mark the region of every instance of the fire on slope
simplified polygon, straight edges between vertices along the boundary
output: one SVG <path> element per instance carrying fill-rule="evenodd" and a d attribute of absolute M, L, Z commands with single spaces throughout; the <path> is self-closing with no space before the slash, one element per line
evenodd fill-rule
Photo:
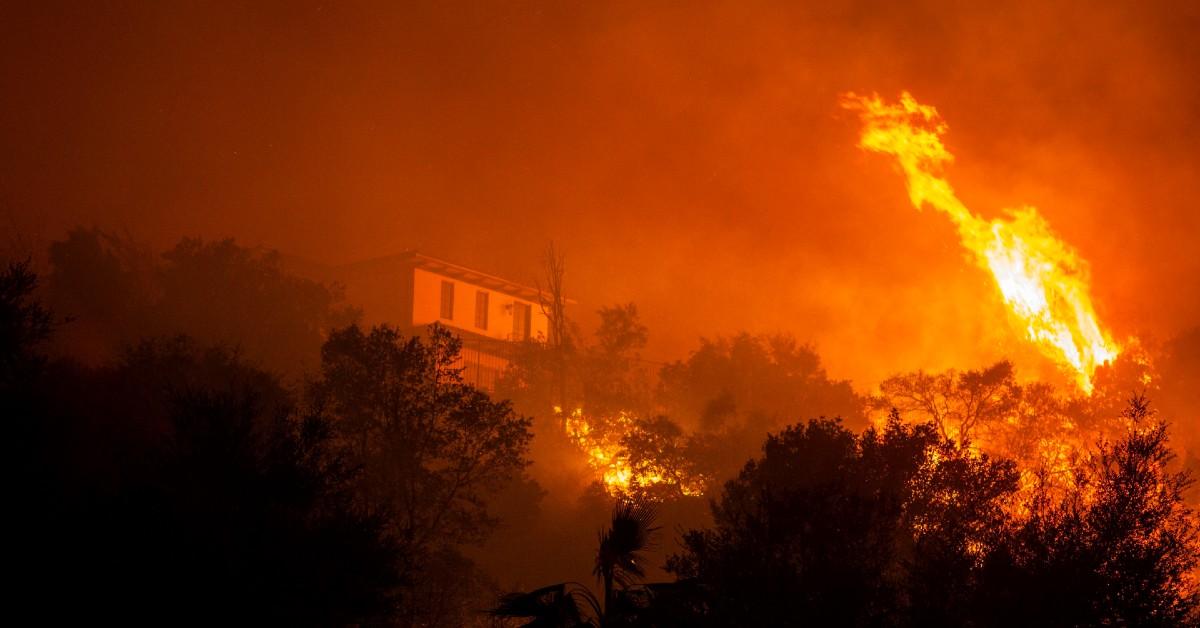
<path fill-rule="evenodd" d="M 554 413 L 561 418 L 566 435 L 586 456 L 588 466 L 596 475 L 597 480 L 608 494 L 615 497 L 635 496 L 646 499 L 659 500 L 669 495 L 694 497 L 703 495 L 706 481 L 705 476 L 690 467 L 686 456 L 672 455 L 667 450 L 671 444 L 662 442 L 661 435 L 652 434 L 650 425 L 623 411 L 609 417 L 589 417 L 578 407 L 567 415 L 557 406 Z M 637 442 L 647 443 L 653 451 L 639 453 L 634 450 Z"/>
<path fill-rule="evenodd" d="M 934 107 L 920 104 L 905 91 L 897 104 L 886 103 L 877 96 L 865 97 L 849 94 L 843 96 L 842 107 L 858 112 L 863 125 L 859 146 L 866 150 L 893 155 L 905 174 L 911 203 L 919 209 L 926 204 L 947 215 L 957 226 L 962 243 L 979 264 L 990 271 L 1010 311 L 1021 323 L 1027 336 L 1045 356 L 1070 369 L 1079 388 L 1090 395 L 1096 368 L 1113 360 L 1121 350 L 1098 321 L 1091 302 L 1087 265 L 1069 245 L 1060 240 L 1032 206 L 1008 211 L 1009 217 L 988 221 L 975 214 L 961 202 L 942 173 L 943 167 L 954 160 L 940 140 L 948 128 Z"/>

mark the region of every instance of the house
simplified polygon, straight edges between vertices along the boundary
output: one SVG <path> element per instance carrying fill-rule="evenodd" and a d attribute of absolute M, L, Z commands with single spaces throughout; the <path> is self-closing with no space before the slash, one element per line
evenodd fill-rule
<path fill-rule="evenodd" d="M 438 323 L 448 328 L 461 338 L 463 376 L 466 381 L 486 390 L 493 390 L 497 379 L 510 362 L 515 343 L 548 338 L 550 331 L 549 320 L 542 308 L 537 289 L 489 274 L 408 250 L 402 254 L 350 264 L 337 269 L 336 278 L 345 285 L 347 300 L 363 308 L 365 324 L 390 323 L 414 334 L 423 334 L 431 324 Z"/>

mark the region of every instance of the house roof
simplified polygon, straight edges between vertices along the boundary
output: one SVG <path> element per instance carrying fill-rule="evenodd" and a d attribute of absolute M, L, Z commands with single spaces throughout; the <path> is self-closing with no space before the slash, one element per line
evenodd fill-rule
<path fill-rule="evenodd" d="M 492 289 L 498 292 L 539 303 L 542 292 L 536 288 L 525 285 L 494 275 L 423 254 L 412 249 L 395 255 L 349 264 L 344 267 L 349 270 L 360 270 L 375 266 L 401 263 Z M 575 300 L 567 299 L 567 304 L 575 304 Z"/>

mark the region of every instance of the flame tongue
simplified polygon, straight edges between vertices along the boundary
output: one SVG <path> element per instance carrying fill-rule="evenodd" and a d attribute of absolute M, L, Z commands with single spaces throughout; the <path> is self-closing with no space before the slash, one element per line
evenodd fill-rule
<path fill-rule="evenodd" d="M 863 125 L 859 146 L 870 151 L 894 155 L 906 177 L 910 201 L 919 209 L 926 204 L 947 215 L 957 226 L 963 245 L 972 252 L 977 262 L 992 274 L 1008 308 L 1024 326 L 1027 335 L 1047 357 L 1073 370 L 1078 387 L 1090 394 L 1095 367 L 1115 359 L 1120 349 L 1098 323 L 1090 298 L 1087 267 L 1071 247 L 1057 238 L 1045 220 L 1031 207 L 1010 211 L 1008 218 L 988 221 L 972 213 L 958 198 L 940 170 L 954 159 L 940 141 L 947 128 L 934 107 L 920 104 L 906 91 L 896 105 L 883 102 L 877 95 L 869 98 L 848 94 L 843 97 L 842 107 L 859 112 Z"/>

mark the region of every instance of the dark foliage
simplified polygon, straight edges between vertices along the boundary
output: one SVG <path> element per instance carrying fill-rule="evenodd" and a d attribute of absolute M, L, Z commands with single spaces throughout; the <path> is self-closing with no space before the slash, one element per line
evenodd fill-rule
<path fill-rule="evenodd" d="M 342 289 L 291 275 L 283 270 L 278 252 L 243 248 L 230 239 L 210 243 L 189 238 L 181 240 L 172 250 L 165 253 L 157 275 L 161 297 L 155 305 L 155 319 L 171 326 L 171 331 L 182 331 L 204 341 L 243 346 L 248 355 L 276 372 L 294 374 L 315 368 L 321 346 L 329 331 L 357 320 L 358 312 L 342 304 Z"/>
<path fill-rule="evenodd" d="M 555 584 L 528 592 L 505 594 L 489 613 L 497 617 L 529 619 L 524 627 L 557 627 L 572 628 L 580 626 L 604 627 L 644 625 L 640 614 L 650 608 L 652 596 L 648 588 L 640 585 L 644 576 L 645 552 L 653 547 L 658 528 L 654 526 L 655 510 L 648 502 L 622 499 L 613 505 L 610 525 L 600 531 L 595 560 L 594 574 L 602 586 L 602 601 L 584 586 L 571 582 Z"/>
<path fill-rule="evenodd" d="M 1093 456 L 1078 466 L 1072 488 L 1035 491 L 1026 503 L 1012 503 L 1018 478 L 1011 464 L 964 451 L 931 426 L 903 426 L 894 412 L 886 430 L 853 435 L 832 421 L 814 421 L 768 438 L 763 457 L 750 463 L 713 506 L 716 528 L 686 533 L 684 552 L 671 558 L 669 567 L 680 578 L 672 594 L 657 601 L 690 625 L 741 626 L 809 625 L 992 626 L 1194 625 L 1197 597 L 1191 577 L 1200 562 L 1195 515 L 1183 504 L 1183 491 L 1191 481 L 1185 472 L 1172 471 L 1165 424 L 1151 420 L 1144 400 L 1135 397 L 1128 410 L 1129 434 L 1114 443 L 1101 442 Z"/>
<path fill-rule="evenodd" d="M 1016 474 L 1011 464 L 973 457 L 940 437 L 931 426 L 908 427 L 895 418 L 881 431 L 870 429 L 858 437 L 834 421 L 817 420 L 768 438 L 762 458 L 748 463 L 738 478 L 729 482 L 721 499 L 713 505 L 715 529 L 689 532 L 684 539 L 685 552 L 672 558 L 668 568 L 703 591 L 701 621 L 713 625 L 770 626 L 796 623 L 799 618 L 813 625 L 877 625 L 891 623 L 935 604 L 925 598 L 936 593 L 943 613 L 961 604 L 956 589 L 969 580 L 970 548 L 990 541 L 988 534 L 1001 515 L 999 500 L 1016 489 Z"/>
<path fill-rule="evenodd" d="M 186 238 L 161 256 L 132 240 L 97 229 L 72 230 L 65 240 L 51 244 L 48 296 L 53 307 L 72 322 L 62 330 L 64 351 L 97 364 L 144 337 L 183 333 L 204 343 L 240 347 L 250 359 L 275 372 L 294 376 L 316 367 L 323 338 L 331 329 L 353 323 L 359 313 L 342 302 L 342 291 L 337 285 L 326 285 L 289 274 L 282 267 L 279 253 L 243 247 L 229 239 L 212 242 Z"/>
<path fill-rule="evenodd" d="M 686 425 L 695 425 L 698 438 L 693 450 L 695 460 L 723 480 L 733 477 L 745 460 L 754 455 L 765 434 L 808 416 L 838 416 L 856 427 L 865 424 L 865 402 L 854 391 L 849 382 L 829 379 L 814 349 L 786 335 L 758 336 L 743 333 L 732 337 L 707 340 L 686 360 L 668 364 L 661 369 L 658 399 L 669 417 Z M 813 413 L 798 416 L 798 412 Z"/>
<path fill-rule="evenodd" d="M 30 262 L 13 262 L 0 272 L 0 376 L 5 383 L 12 382 L 21 375 L 20 371 L 25 370 L 39 361 L 35 352 L 38 346 L 48 338 L 52 330 L 52 318 L 51 313 L 31 298 L 37 286 L 37 278 L 30 269 Z"/>
<path fill-rule="evenodd" d="M 1077 472 L 1080 489 L 1059 499 L 1038 492 L 1030 505 L 1031 515 L 988 556 L 981 571 L 979 624 L 994 626 L 1029 625 L 1111 625 L 1174 626 L 1195 625 L 1198 600 L 1193 576 L 1200 563 L 1195 515 L 1183 502 L 1183 493 L 1192 480 L 1187 472 L 1172 470 L 1166 423 L 1155 420 L 1144 397 L 1133 398 L 1124 417 L 1131 423 L 1127 436 L 1115 442 L 1102 441 L 1092 459 Z"/>
<path fill-rule="evenodd" d="M 44 357 L 43 346 L 55 330 L 55 318 L 33 298 L 38 281 L 25 262 L 0 271 L 0 407 L 7 424 L 5 486 L 12 505 L 7 560 L 14 577 L 12 614 L 66 623 L 334 625 L 355 624 L 456 625 L 480 618 L 482 591 L 493 588 L 462 550 L 492 534 L 500 490 L 534 503 L 540 491 L 522 475 L 531 438 L 529 420 L 461 381 L 457 339 L 438 327 L 426 338 L 409 338 L 388 326 L 338 329 L 322 344 L 320 376 L 299 408 L 285 384 L 232 351 L 179 336 L 135 342 L 101 367 Z M 1120 420 L 1106 419 L 1121 383 L 1144 380 L 1135 360 L 1102 372 L 1092 405 L 1075 409 L 1038 385 L 1018 384 L 1008 364 L 958 374 L 901 376 L 884 383 L 888 401 L 931 421 L 907 425 L 893 408 L 885 427 L 853 433 L 836 420 L 815 420 L 774 433 L 712 504 L 713 527 L 683 532 L 682 550 L 667 562 L 676 582 L 645 584 L 657 513 L 643 501 L 618 501 L 593 556 L 599 595 L 574 582 L 504 596 L 490 613 L 497 620 L 520 618 L 529 626 L 1197 626 L 1200 529 L 1183 496 L 1192 482 L 1170 450 L 1167 425 L 1136 395 Z M 827 380 L 811 352 L 788 341 L 745 338 L 708 348 L 664 371 L 663 395 L 698 415 L 704 436 L 690 436 L 667 417 L 639 421 L 621 442 L 634 468 L 706 476 L 702 464 L 736 455 L 739 437 L 809 404 L 844 403 L 851 413 L 860 401 L 842 383 Z M 281 284 L 309 314 L 330 309 L 324 295 L 283 279 L 272 262 L 231 246 L 191 243 L 178 248 L 151 293 L 155 308 L 199 309 L 189 291 L 170 297 L 172 280 L 214 293 L 234 285 L 237 303 L 279 300 Z M 1015 464 L 966 448 L 973 437 L 999 444 L 1027 463 L 1066 414 L 1110 430 L 1060 478 L 1043 467 L 1037 488 L 1021 494 Z M 588 393 L 620 406 L 635 399 L 633 370 L 644 335 L 632 308 L 608 309 L 592 357 L 612 368 Z M 57 262 L 84 274 L 55 280 L 88 285 L 86 267 L 126 282 L 118 294 L 135 302 L 143 294 L 134 253 L 114 239 L 102 247 L 59 248 Z M 174 316 L 216 337 L 230 320 L 201 311 Z M 277 339 L 320 336 L 321 327 L 307 314 Z M 139 316 L 137 306 L 108 301 L 94 305 L 113 320 Z M 1163 371 L 1185 373 L 1192 368 L 1184 337 Z M 270 308 L 241 312 L 269 326 Z"/>
<path fill-rule="evenodd" d="M 13 326 L 15 346 L 5 347 L 5 360 L 16 367 L 6 371 L 0 395 L 0 408 L 11 430 L 6 443 L 17 473 L 8 476 L 12 526 L 6 556 L 16 583 L 10 612 L 50 622 L 102 622 L 185 624 L 242 623 L 321 625 L 361 622 L 385 615 L 390 607 L 386 592 L 396 585 L 395 548 L 382 534 L 382 521 L 353 507 L 355 472 L 331 445 L 329 423 L 322 415 L 293 412 L 286 392 L 272 376 L 247 366 L 227 350 L 203 350 L 183 339 L 142 343 L 113 366 L 92 369 L 67 362 L 43 362 L 31 343 L 45 335 L 48 316 L 28 300 L 33 283 L 28 275 L 20 281 L 4 282 L 0 319 Z"/>
<path fill-rule="evenodd" d="M 649 375 L 645 369 L 639 354 L 648 341 L 648 329 L 641 323 L 635 303 L 629 303 L 599 308 L 600 323 L 595 333 L 595 342 L 584 349 L 579 367 L 582 390 L 581 406 L 592 414 L 609 415 L 624 411 L 645 416 L 650 405 Z"/>
<path fill-rule="evenodd" d="M 521 625 L 525 628 L 576 628 L 595 625 L 591 619 L 585 618 L 585 609 L 598 616 L 601 612 L 593 595 L 583 587 L 574 583 L 560 583 L 540 588 L 529 592 L 505 594 L 489 613 L 495 617 L 529 619 Z"/>
<path fill-rule="evenodd" d="M 461 545 L 482 542 L 498 523 L 487 507 L 487 498 L 522 473 L 530 440 L 529 420 L 515 414 L 507 401 L 494 401 L 486 394 L 463 382 L 458 365 L 460 342 L 445 329 L 434 327 L 427 339 L 408 337 L 390 326 L 377 326 L 365 332 L 356 325 L 334 332 L 322 348 L 321 378 L 309 388 L 312 402 L 335 418 L 335 434 L 364 472 L 357 499 L 369 511 L 385 516 L 387 533 L 401 548 L 399 568 L 406 581 L 399 589 L 398 611 L 404 621 L 416 624 L 455 623 L 471 610 L 463 606 L 477 580 L 473 567 L 458 551 Z"/>

